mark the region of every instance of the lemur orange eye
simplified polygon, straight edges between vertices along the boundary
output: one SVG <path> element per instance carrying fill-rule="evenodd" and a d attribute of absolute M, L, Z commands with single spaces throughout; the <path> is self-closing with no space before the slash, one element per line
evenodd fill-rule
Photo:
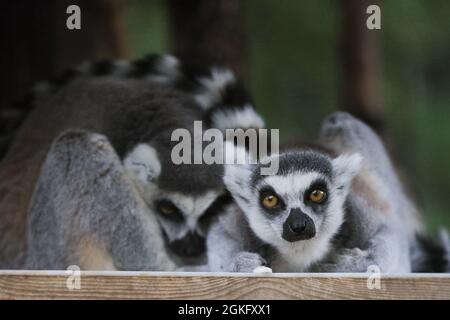
<path fill-rule="evenodd" d="M 279 200 L 277 196 L 273 195 L 269 195 L 265 197 L 264 197 L 262 201 L 262 204 L 267 208 L 272 209 L 270 208 L 274 208 L 279 204 Z"/>
<path fill-rule="evenodd" d="M 326 199 L 326 195 L 325 191 L 319 189 L 315 189 L 309 194 L 309 198 L 312 202 L 317 203 L 321 203 Z"/>

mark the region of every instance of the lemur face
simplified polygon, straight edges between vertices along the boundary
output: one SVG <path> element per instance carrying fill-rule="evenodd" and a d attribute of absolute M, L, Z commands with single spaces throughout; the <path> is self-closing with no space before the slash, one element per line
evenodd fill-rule
<path fill-rule="evenodd" d="M 153 206 L 162 227 L 170 249 L 179 256 L 187 258 L 199 256 L 205 252 L 205 238 L 210 223 L 213 217 L 220 211 L 219 207 L 226 198 L 227 194 L 221 194 L 215 191 L 211 191 L 201 195 L 196 196 L 186 195 L 180 193 L 168 192 L 162 190 L 153 197 Z"/>
<path fill-rule="evenodd" d="M 277 247 L 291 245 L 324 237 L 331 237 L 339 228 L 343 221 L 343 206 L 352 178 L 359 171 L 360 155 L 343 155 L 335 159 L 315 151 L 296 151 L 282 154 L 278 156 L 279 164 L 278 174 L 263 177 L 260 173 L 260 165 L 251 166 L 241 165 L 227 166 L 225 173 L 225 184 L 245 214 L 252 229 L 256 235 L 266 242 Z"/>
<path fill-rule="evenodd" d="M 223 173 L 223 167 L 208 165 L 173 165 L 170 160 L 170 155 L 145 143 L 141 143 L 128 153 L 124 160 L 124 166 L 146 202 L 156 215 L 161 227 L 168 246 L 174 254 L 182 258 L 195 258 L 201 256 L 205 251 L 205 240 L 207 231 L 210 224 L 223 205 L 231 201 L 231 197 L 225 190 L 221 177 Z"/>

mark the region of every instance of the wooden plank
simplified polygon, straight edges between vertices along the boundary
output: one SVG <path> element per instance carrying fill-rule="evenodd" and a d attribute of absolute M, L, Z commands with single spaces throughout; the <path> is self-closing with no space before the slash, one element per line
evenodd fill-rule
<path fill-rule="evenodd" d="M 363 274 L 280 274 L 266 275 L 189 273 L 122 272 L 98 272 L 91 271 L 81 272 L 80 281 L 81 288 L 72 290 L 66 288 L 68 276 L 65 271 L 0 271 L 0 299 L 450 299 L 450 274 L 421 274 L 398 276 L 381 276 L 381 289 L 367 289 L 367 276 Z"/>

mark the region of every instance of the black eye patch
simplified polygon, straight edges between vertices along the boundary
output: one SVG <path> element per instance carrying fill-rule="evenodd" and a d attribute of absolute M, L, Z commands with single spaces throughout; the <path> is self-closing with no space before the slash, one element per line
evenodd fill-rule
<path fill-rule="evenodd" d="M 157 200 L 154 205 L 158 214 L 170 220 L 177 221 L 182 221 L 185 219 L 184 218 L 180 210 L 173 203 L 173 202 L 167 199 L 160 199 L 162 200 Z"/>
<path fill-rule="evenodd" d="M 259 191 L 259 202 L 260 206 L 264 211 L 269 213 L 272 214 L 282 211 L 286 209 L 286 205 L 281 196 L 279 196 L 271 186 L 266 185 L 262 187 Z M 276 197 L 278 201 L 278 205 L 275 207 L 270 209 L 262 205 L 264 199 L 269 196 L 274 196 Z"/>
<path fill-rule="evenodd" d="M 303 198 L 303 200 L 305 204 L 310 206 L 315 207 L 321 206 L 327 203 L 329 198 L 329 193 L 326 181 L 322 179 L 318 179 L 314 181 L 313 181 L 309 187 L 304 193 Z M 323 201 L 319 203 L 317 203 L 313 201 L 311 201 L 310 197 L 311 193 L 316 190 L 319 190 L 324 192 L 325 193 L 325 197 Z"/>

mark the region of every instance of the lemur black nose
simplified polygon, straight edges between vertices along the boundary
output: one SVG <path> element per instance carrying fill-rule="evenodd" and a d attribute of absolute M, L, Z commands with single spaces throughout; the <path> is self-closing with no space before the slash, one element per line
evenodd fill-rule
<path fill-rule="evenodd" d="M 300 233 L 304 232 L 307 226 L 306 224 L 306 220 L 302 220 L 304 221 L 297 223 L 292 224 L 294 225 L 290 225 L 291 229 L 296 233 L 300 234 Z"/>
<path fill-rule="evenodd" d="M 178 255 L 182 257 L 195 257 L 200 255 L 204 253 L 206 248 L 205 242 L 205 238 L 199 235 L 195 232 L 188 232 L 183 238 L 175 240 L 176 241 L 171 242 L 170 246 L 173 251 Z"/>
<path fill-rule="evenodd" d="M 292 209 L 288 217 L 283 225 L 283 232 L 282 236 L 286 241 L 293 242 L 301 240 L 305 240 L 310 239 L 314 237 L 316 232 L 314 222 L 307 214 L 303 213 L 300 209 L 296 208 L 297 209 Z"/>

